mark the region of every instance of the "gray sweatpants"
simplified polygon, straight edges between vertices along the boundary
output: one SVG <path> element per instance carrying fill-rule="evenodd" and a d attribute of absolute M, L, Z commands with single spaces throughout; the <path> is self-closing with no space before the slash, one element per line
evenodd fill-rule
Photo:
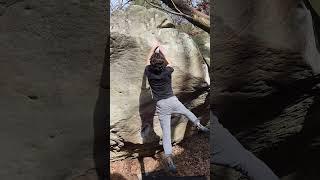
<path fill-rule="evenodd" d="M 185 116 L 191 121 L 195 124 L 199 122 L 197 117 L 190 111 L 180 102 L 176 96 L 172 96 L 172 97 L 166 99 L 162 99 L 156 102 L 156 108 L 159 115 L 160 124 L 162 129 L 163 138 L 162 141 L 165 154 L 167 156 L 172 154 L 171 133 L 171 114 L 175 113 L 184 115 Z"/>
<path fill-rule="evenodd" d="M 242 174 L 246 176 L 251 180 L 279 180 L 279 179 L 266 164 L 259 159 L 253 154 L 247 150 L 238 142 L 236 138 L 231 135 L 231 133 L 220 124 L 217 117 L 210 111 L 210 125 L 211 123 L 210 133 L 211 149 L 213 150 L 211 156 L 211 163 L 224 166 L 229 167 L 241 172 Z"/>

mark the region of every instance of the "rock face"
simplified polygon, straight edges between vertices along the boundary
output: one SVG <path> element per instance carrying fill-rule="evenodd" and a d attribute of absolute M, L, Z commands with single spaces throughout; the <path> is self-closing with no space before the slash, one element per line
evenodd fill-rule
<path fill-rule="evenodd" d="M 319 52 L 316 46 L 311 14 L 302 2 L 294 1 L 246 1 L 218 0 L 215 5 L 215 13 L 212 45 L 214 49 L 211 53 L 213 71 L 210 78 L 215 82 L 211 95 L 211 107 L 218 115 L 223 125 L 230 129 L 243 145 L 262 159 L 281 177 L 289 175 L 286 179 L 319 179 L 316 165 L 319 160 L 319 142 L 320 136 L 317 129 L 320 117 L 319 90 L 315 89 L 317 82 L 313 75 L 319 73 L 320 63 Z M 220 176 L 224 170 L 215 166 L 213 170 L 213 177 L 229 179 L 237 179 L 232 174 L 229 178 Z"/>
<path fill-rule="evenodd" d="M 204 31 L 198 31 L 200 32 L 196 34 L 192 37 L 194 41 L 195 41 L 199 48 L 203 57 L 210 66 L 210 34 L 209 34 Z"/>
<path fill-rule="evenodd" d="M 168 53 L 168 57 L 172 60 L 173 66 L 175 70 L 173 74 L 173 87 L 175 95 L 190 109 L 198 116 L 205 117 L 204 120 L 208 118 L 208 105 L 205 101 L 207 96 L 206 88 L 203 88 L 204 80 L 204 73 L 202 67 L 202 58 L 194 41 L 187 34 L 182 33 L 175 29 L 169 16 L 163 12 L 152 8 L 148 9 L 141 6 L 137 6 L 133 5 L 125 11 L 116 11 L 111 16 L 110 27 L 111 35 L 110 39 L 111 47 L 110 65 L 111 93 L 111 115 L 110 130 L 111 160 L 116 160 L 128 157 L 134 157 L 140 155 L 153 154 L 156 150 L 163 149 L 159 144 L 159 139 L 162 134 L 158 118 L 155 114 L 155 105 L 152 100 L 150 89 L 144 76 L 144 70 L 146 62 L 146 57 L 151 47 L 151 43 L 156 39 L 161 42 Z M 193 128 L 188 127 L 186 118 L 177 115 L 173 117 L 172 130 L 172 137 L 174 141 L 178 142 L 191 133 Z"/>
<path fill-rule="evenodd" d="M 0 101 L 1 111 L 0 139 L 1 143 L 0 154 L 0 175 L 1 179 L 19 180 L 23 179 L 42 180 L 49 180 L 66 179 L 82 170 L 94 168 L 93 154 L 94 130 L 94 113 L 98 96 L 100 79 L 104 57 L 106 24 L 105 9 L 105 3 L 97 1 L 60 0 L 56 1 L 21 1 L 1 0 L 0 5 L 0 86 Z M 105 113 L 108 107 L 103 107 Z"/>
<path fill-rule="evenodd" d="M 196 43 L 198 47 L 200 52 L 201 52 L 203 60 L 205 61 L 205 64 L 203 64 L 203 69 L 204 69 L 206 73 L 204 75 L 205 80 L 210 86 L 210 73 L 209 75 L 210 67 L 210 34 L 202 30 L 199 33 L 193 36 L 192 37 L 192 38 Z"/>

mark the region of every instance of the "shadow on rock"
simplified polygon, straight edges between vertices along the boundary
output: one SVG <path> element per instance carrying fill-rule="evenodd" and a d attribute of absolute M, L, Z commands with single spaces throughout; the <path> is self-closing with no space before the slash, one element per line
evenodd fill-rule
<path fill-rule="evenodd" d="M 94 112 L 94 118 L 93 122 L 94 132 L 94 141 L 93 152 L 96 170 L 100 180 L 109 179 L 107 171 L 108 158 L 107 153 L 109 145 L 107 145 L 108 139 L 106 135 L 107 129 L 107 125 L 110 122 L 107 122 L 109 115 L 107 111 L 109 108 L 109 95 L 108 91 L 109 87 L 107 84 L 109 77 L 109 75 L 105 61 L 104 61 L 100 81 L 99 92 Z M 109 46 L 107 45 L 105 52 L 105 60 L 108 55 Z"/>
<path fill-rule="evenodd" d="M 139 113 L 141 121 L 141 136 L 143 140 L 143 144 L 150 143 L 156 140 L 159 140 L 160 137 L 155 133 L 154 129 L 154 125 L 153 123 L 154 117 L 156 110 L 156 104 L 152 98 L 152 96 L 149 88 L 147 88 L 146 77 L 147 76 L 143 75 L 141 90 L 139 98 Z"/>
<path fill-rule="evenodd" d="M 314 180 L 319 179 L 320 176 L 318 170 L 319 170 L 318 166 L 320 159 L 320 133 L 318 128 L 320 127 L 320 123 L 319 119 L 320 115 L 320 96 L 314 97 L 314 101 L 308 110 L 303 126 L 302 130 L 297 134 L 288 138 L 282 143 L 271 149 L 267 149 L 262 152 L 262 157 L 270 166 L 274 167 L 277 173 L 282 176 L 287 176 L 284 180 Z"/>

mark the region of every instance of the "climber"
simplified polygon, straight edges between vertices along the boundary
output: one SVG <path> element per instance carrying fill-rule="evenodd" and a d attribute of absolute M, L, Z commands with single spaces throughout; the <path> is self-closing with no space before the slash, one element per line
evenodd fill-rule
<path fill-rule="evenodd" d="M 212 153 L 211 154 L 211 163 L 232 168 L 240 172 L 251 180 L 280 180 L 273 172 L 264 162 L 259 159 L 252 153 L 244 148 L 234 136 L 226 129 L 220 124 L 217 116 L 210 109 L 210 114 L 211 134 L 210 136 Z"/>
<path fill-rule="evenodd" d="M 145 68 L 145 74 L 147 77 L 150 85 L 153 98 L 156 102 L 156 108 L 159 118 L 163 136 L 163 139 L 162 139 L 166 162 L 167 162 L 169 171 L 176 174 L 176 167 L 173 162 L 172 155 L 171 132 L 171 114 L 174 113 L 181 114 L 185 116 L 202 132 L 209 133 L 209 129 L 200 124 L 199 119 L 180 102 L 177 97 L 173 94 L 172 85 L 171 75 L 174 70 L 168 57 L 163 54 L 163 50 L 159 42 L 156 42 L 149 54 L 147 58 L 147 64 Z"/>

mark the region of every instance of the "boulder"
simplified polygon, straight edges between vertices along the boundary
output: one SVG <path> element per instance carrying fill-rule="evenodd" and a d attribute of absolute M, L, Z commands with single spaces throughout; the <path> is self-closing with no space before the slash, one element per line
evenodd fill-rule
<path fill-rule="evenodd" d="M 200 51 L 203 57 L 210 66 L 210 34 L 202 30 L 199 31 L 194 35 L 192 37 L 195 42 L 199 48 Z"/>
<path fill-rule="evenodd" d="M 278 176 L 283 177 L 294 173 L 301 174 L 295 179 L 319 179 L 319 174 L 316 167 L 319 160 L 319 143 L 320 135 L 317 129 L 320 117 L 319 92 L 316 84 L 320 82 L 316 75 L 320 72 L 320 57 L 315 41 L 315 35 L 310 12 L 302 2 L 291 1 L 286 2 L 272 1 L 221 0 L 216 2 L 214 16 L 215 28 L 211 31 L 213 38 L 211 57 L 215 60 L 211 62 L 212 66 L 211 79 L 214 83 L 210 97 L 211 109 L 215 111 L 223 125 L 228 128 L 245 147 L 267 163 Z M 212 177 L 219 176 L 225 172 L 222 168 L 214 166 Z M 225 179 L 238 179 L 232 174 L 230 178 Z M 235 6 L 230 6 L 231 2 Z"/>
<path fill-rule="evenodd" d="M 19 180 L 23 179 L 42 180 L 51 180 L 64 179 L 91 169 L 95 174 L 94 147 L 96 128 L 94 114 L 98 97 L 100 80 L 104 58 L 104 52 L 106 40 L 106 30 L 105 3 L 96 1 L 63 0 L 53 1 L 19 1 L 1 0 L 0 5 L 0 86 L 0 113 L 1 124 L 0 175 L 1 179 Z M 103 113 L 107 113 L 107 107 L 103 107 Z M 104 125 L 97 128 L 105 129 Z"/>
<path fill-rule="evenodd" d="M 136 157 L 140 155 L 153 155 L 155 151 L 163 149 L 159 144 L 162 134 L 158 118 L 155 112 L 155 106 L 150 93 L 150 88 L 144 75 L 144 70 L 146 62 L 146 57 L 151 47 L 152 42 L 157 39 L 167 50 L 167 55 L 172 61 L 174 70 L 173 75 L 173 90 L 175 95 L 191 110 L 199 117 L 203 117 L 204 120 L 208 119 L 208 112 L 206 100 L 207 94 L 204 78 L 203 61 L 200 53 L 195 43 L 190 36 L 177 30 L 170 17 L 165 13 L 153 8 L 147 9 L 141 6 L 133 5 L 124 11 L 116 11 L 111 15 L 110 26 L 111 35 L 110 40 L 110 85 L 111 109 L 110 130 L 111 160 L 117 160 L 130 157 Z M 193 133 L 193 128 L 189 128 L 187 118 L 174 114 L 172 124 L 172 138 L 174 142 L 179 142 L 185 137 Z"/>

